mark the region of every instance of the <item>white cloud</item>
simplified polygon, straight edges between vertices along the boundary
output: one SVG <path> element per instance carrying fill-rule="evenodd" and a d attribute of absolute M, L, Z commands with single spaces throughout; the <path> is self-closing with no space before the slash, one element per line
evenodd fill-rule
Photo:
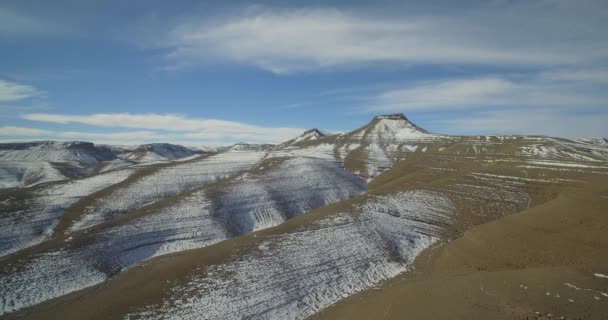
<path fill-rule="evenodd" d="M 29 36 L 45 36 L 56 35 L 64 32 L 65 30 L 57 25 L 43 20 L 32 17 L 4 8 L 0 8 L 0 37 Z"/>
<path fill-rule="evenodd" d="M 66 132 L 54 132 L 54 135 L 58 137 L 65 138 L 81 140 L 86 140 L 97 141 L 101 139 L 104 140 L 127 140 L 144 141 L 148 139 L 157 139 L 161 137 L 158 133 L 151 131 L 134 131 L 118 132 L 100 133 L 86 132 L 68 131 Z"/>
<path fill-rule="evenodd" d="M 542 78 L 552 81 L 578 81 L 604 84 L 608 84 L 608 69 L 604 68 L 595 68 L 593 69 L 569 69 L 553 70 L 542 73 Z"/>
<path fill-rule="evenodd" d="M 591 32 L 600 23 L 593 19 L 581 19 L 581 15 L 594 14 L 587 12 L 578 13 L 556 3 L 535 1 L 528 4 L 486 5 L 463 14 L 427 16 L 418 15 L 386 16 L 378 17 L 335 9 L 307 9 L 259 10 L 213 22 L 197 17 L 179 21 L 156 45 L 170 49 L 167 57 L 176 68 L 219 60 L 251 65 L 277 73 L 288 73 L 322 69 L 347 65 L 380 62 L 512 65 L 556 65 L 586 63 L 605 57 L 608 52 L 608 46 L 602 35 Z M 591 0 L 592 5 L 600 6 L 601 2 Z M 571 20 L 577 22 L 575 26 L 570 25 Z M 559 24 L 572 26 L 567 28 Z"/>
<path fill-rule="evenodd" d="M 99 143 L 120 144 L 139 144 L 147 142 L 166 142 L 177 137 L 169 135 L 164 135 L 151 131 L 102 132 L 89 132 L 67 131 L 57 131 L 40 129 L 27 127 L 9 126 L 0 127 L 0 136 L 7 137 L 19 137 L 11 139 L 2 139 L 2 141 L 23 141 L 26 136 L 25 141 L 30 140 L 72 140 L 91 141 Z"/>
<path fill-rule="evenodd" d="M 4 126 L 0 128 L 0 135 L 11 136 L 38 136 L 52 134 L 52 131 L 32 128 L 12 126 Z"/>
<path fill-rule="evenodd" d="M 566 113 L 549 109 L 527 110 L 518 109 L 516 110 L 496 110 L 463 115 L 458 115 L 448 118 L 427 122 L 433 128 L 440 128 L 442 132 L 453 134 L 517 134 L 530 135 L 534 134 L 572 138 L 596 136 L 608 137 L 608 113 L 588 113 L 576 112 Z"/>
<path fill-rule="evenodd" d="M 42 94 L 42 92 L 31 86 L 8 81 L 2 80 L 0 78 L 0 102 L 4 102 L 21 100 L 38 96 Z"/>
<path fill-rule="evenodd" d="M 6 126 L 0 128 L 0 142 L 18 142 L 38 140 L 48 140 L 71 141 L 77 140 L 114 145 L 134 145 L 157 142 L 180 144 L 186 146 L 193 146 L 197 147 L 204 146 L 223 146 L 231 144 L 229 141 L 192 139 L 181 133 L 172 133 L 168 134 L 163 132 L 147 131 L 98 132 L 74 131 L 56 131 L 26 127 Z"/>
<path fill-rule="evenodd" d="M 263 127 L 237 122 L 211 119 L 189 118 L 180 115 L 164 114 L 132 114 L 128 113 L 116 114 L 97 114 L 80 116 L 74 115 L 33 113 L 22 115 L 25 120 L 65 124 L 76 123 L 104 127 L 132 128 L 154 130 L 161 130 L 173 132 L 182 132 L 177 136 L 184 139 L 219 140 L 221 139 L 260 143 L 276 143 L 288 140 L 302 133 L 305 129 L 297 128 L 283 128 Z"/>
<path fill-rule="evenodd" d="M 433 110 L 444 109 L 466 109 L 484 107 L 509 106 L 530 106 L 534 107 L 547 106 L 570 108 L 583 107 L 608 107 L 608 94 L 603 90 L 598 90 L 590 87 L 582 88 L 580 83 L 566 84 L 544 81 L 535 77 L 521 77 L 511 78 L 507 77 L 487 76 L 489 77 L 462 78 L 419 83 L 404 88 L 385 91 L 370 99 L 367 103 L 366 111 L 383 111 Z"/>

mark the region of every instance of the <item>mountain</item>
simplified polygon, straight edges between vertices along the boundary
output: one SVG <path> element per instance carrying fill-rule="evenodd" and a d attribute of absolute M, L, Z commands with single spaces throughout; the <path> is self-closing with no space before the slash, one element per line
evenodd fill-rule
<path fill-rule="evenodd" d="M 224 149 L 224 150 L 231 151 L 257 151 L 268 150 L 270 149 L 274 146 L 270 144 L 252 144 L 241 142 L 239 142 L 229 147 Z"/>
<path fill-rule="evenodd" d="M 8 143 L 0 144 L 0 159 L 7 161 L 25 161 L 74 162 L 86 166 L 104 161 L 115 159 L 116 157 L 112 150 L 104 146 L 100 146 L 89 142 L 73 141 L 69 142 L 47 141 L 35 141 L 37 142 L 15 143 Z"/>
<path fill-rule="evenodd" d="M 323 132 L 316 128 L 314 128 L 304 132 L 304 133 L 299 136 L 278 145 L 276 148 L 279 149 L 287 147 L 305 143 L 307 142 L 314 141 L 328 137 L 330 134 Z"/>
<path fill-rule="evenodd" d="M 141 163 L 147 163 L 180 159 L 202 154 L 202 151 L 190 149 L 182 146 L 164 143 L 147 144 L 134 147 L 125 147 L 98 145 L 89 142 L 73 141 L 68 142 L 50 141 L 37 141 L 33 142 L 0 144 L 0 188 L 25 187 L 42 183 L 84 177 Z"/>
<path fill-rule="evenodd" d="M 161 161 L 174 160 L 189 157 L 203 153 L 202 151 L 188 148 L 178 145 L 163 143 L 154 143 L 148 144 L 140 145 L 132 149 L 126 148 L 128 149 L 122 151 L 118 156 L 121 159 L 142 162 L 148 162 Z"/>
<path fill-rule="evenodd" d="M 372 121 L 366 125 L 346 135 L 347 138 L 353 141 L 357 141 L 363 143 L 386 143 L 421 139 L 435 137 L 427 131 L 419 127 L 407 119 L 404 114 L 400 113 L 398 114 L 382 115 L 374 117 Z"/>
<path fill-rule="evenodd" d="M 115 153 L 109 148 L 91 143 L 78 141 L 68 142 L 46 141 L 36 141 L 36 142 L 0 144 L 0 187 L 7 188 L 21 186 L 30 186 L 45 182 L 61 180 L 88 175 L 90 172 L 90 168 L 104 161 L 110 161 L 117 158 Z"/>
<path fill-rule="evenodd" d="M 489 318 L 535 318 L 536 312 L 571 318 L 584 317 L 601 319 L 606 313 L 604 282 L 608 267 L 606 235 L 608 198 L 608 147 L 599 140 L 507 135 L 458 136 L 431 133 L 419 127 L 402 114 L 376 116 L 368 124 L 350 132 L 329 136 L 313 130 L 277 146 L 241 144 L 177 161 L 154 161 L 121 167 L 84 177 L 2 192 L 0 206 L 0 314 L 8 317 L 78 319 L 136 318 L 157 319 L 206 319 L 271 318 L 280 319 L 373 317 L 385 312 L 399 319 L 410 310 L 418 318 L 432 319 L 438 313 L 445 319 L 456 313 L 466 319 Z M 443 305 L 437 312 L 428 312 L 431 305 Z M 418 307 L 416 299 L 423 299 L 427 304 Z M 124 148 L 112 152 L 126 155 Z"/>
<path fill-rule="evenodd" d="M 431 133 L 413 123 L 403 114 L 378 115 L 364 126 L 347 133 L 316 140 L 312 140 L 307 143 L 279 149 L 274 151 L 274 156 L 308 156 L 334 160 L 342 162 L 346 169 L 370 181 L 402 160 L 419 153 L 426 153 L 436 155 L 482 157 L 490 157 L 506 154 L 528 158 L 541 157 L 554 160 L 575 161 L 605 161 L 608 157 L 608 150 L 602 139 L 582 139 L 576 140 L 539 136 L 493 135 L 479 136 L 456 136 Z"/>
<path fill-rule="evenodd" d="M 599 145 L 606 146 L 608 145 L 608 139 L 601 137 L 586 137 L 588 138 L 585 138 L 577 139 L 582 142 L 587 143 Z"/>

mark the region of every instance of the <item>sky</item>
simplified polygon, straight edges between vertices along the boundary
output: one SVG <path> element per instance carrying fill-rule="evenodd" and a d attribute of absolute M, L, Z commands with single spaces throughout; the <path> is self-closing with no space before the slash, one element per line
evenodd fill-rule
<path fill-rule="evenodd" d="M 608 136 L 608 0 L 385 1 L 183 1 L 3 0 L 0 4 L 0 142 L 34 140 L 80 140 L 112 144 L 132 144 L 166 142 L 195 146 L 227 145 L 235 142 L 280 143 L 312 127 L 335 132 L 351 131 L 367 123 L 376 114 L 403 113 L 421 127 L 436 133 L 473 135 L 482 134 L 539 134 L 564 137 Z"/>

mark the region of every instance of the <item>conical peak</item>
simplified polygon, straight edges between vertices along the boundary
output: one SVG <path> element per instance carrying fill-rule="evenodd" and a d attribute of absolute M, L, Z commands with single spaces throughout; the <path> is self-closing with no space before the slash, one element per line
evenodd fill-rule
<path fill-rule="evenodd" d="M 374 120 L 388 119 L 389 120 L 402 120 L 409 121 L 406 116 L 402 113 L 395 113 L 397 114 L 379 115 L 374 117 Z"/>
<path fill-rule="evenodd" d="M 417 138 L 422 135 L 427 136 L 429 132 L 419 127 L 407 119 L 407 117 L 402 113 L 395 113 L 397 114 L 379 115 L 374 117 L 372 121 L 361 129 L 364 129 L 363 133 L 365 137 L 375 137 L 372 139 L 393 139 L 391 138 L 406 139 Z"/>
<path fill-rule="evenodd" d="M 316 128 L 315 128 L 308 130 L 304 132 L 301 136 L 314 135 L 321 136 L 319 137 L 323 137 L 326 135 L 321 132 L 321 131 Z"/>

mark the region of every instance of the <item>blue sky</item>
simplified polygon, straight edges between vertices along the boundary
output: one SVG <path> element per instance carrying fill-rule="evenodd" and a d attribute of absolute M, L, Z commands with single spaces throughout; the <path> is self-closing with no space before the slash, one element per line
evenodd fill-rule
<path fill-rule="evenodd" d="M 164 141 L 192 145 L 217 145 L 240 141 L 270 143 L 284 141 L 311 127 L 347 132 L 364 124 L 375 114 L 402 112 L 419 125 L 435 132 L 454 134 L 542 134 L 567 137 L 608 136 L 608 2 L 599 0 L 461 1 L 318 1 L 230 2 L 229 6 L 217 1 L 50 1 L 4 0 L 0 5 L 0 141 L 13 141 L 46 139 L 95 141 L 100 143 L 127 144 Z"/>

